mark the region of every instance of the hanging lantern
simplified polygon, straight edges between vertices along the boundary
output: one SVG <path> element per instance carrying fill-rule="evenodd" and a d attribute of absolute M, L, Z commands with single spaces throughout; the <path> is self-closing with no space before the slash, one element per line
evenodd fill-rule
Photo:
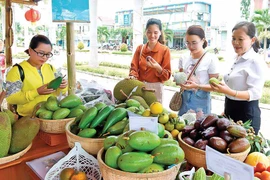
<path fill-rule="evenodd" d="M 39 20 L 40 20 L 41 16 L 40 12 L 32 8 L 29 9 L 31 10 L 26 11 L 25 16 L 25 18 L 26 20 L 31 22 L 34 23 Z"/>

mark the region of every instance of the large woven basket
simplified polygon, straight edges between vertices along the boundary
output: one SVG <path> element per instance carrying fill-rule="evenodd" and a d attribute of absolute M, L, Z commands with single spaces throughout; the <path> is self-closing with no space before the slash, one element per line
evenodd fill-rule
<path fill-rule="evenodd" d="M 191 164 L 196 167 L 203 167 L 206 169 L 207 169 L 206 162 L 206 158 L 205 151 L 203 150 L 198 149 L 189 145 L 183 141 L 181 137 L 182 133 L 180 132 L 178 135 L 178 139 L 180 147 L 182 148 L 185 153 L 185 159 Z M 246 158 L 250 150 L 250 148 L 249 147 L 246 151 L 239 153 L 224 154 L 230 157 L 243 162 Z"/>
<path fill-rule="evenodd" d="M 151 173 L 135 173 L 125 172 L 120 170 L 114 169 L 106 165 L 103 160 L 104 158 L 104 149 L 102 148 L 98 153 L 97 157 L 98 161 L 102 176 L 104 180 L 175 180 L 181 164 L 178 164 L 174 166 L 167 170 L 161 172 Z"/>
<path fill-rule="evenodd" d="M 30 145 L 23 150 L 15 154 L 1 158 L 0 159 L 0 164 L 4 164 L 15 160 L 19 158 L 25 154 L 27 152 L 28 152 L 32 145 L 32 142 Z"/>
<path fill-rule="evenodd" d="M 50 120 L 40 119 L 38 118 L 40 122 L 40 130 L 41 130 L 47 133 L 65 133 L 65 127 L 67 123 L 75 119 L 76 118 L 71 118 L 55 120 Z"/>
<path fill-rule="evenodd" d="M 66 128 L 66 134 L 68 143 L 70 148 L 73 148 L 75 146 L 75 142 L 79 142 L 84 150 L 90 154 L 93 155 L 97 155 L 98 151 L 103 147 L 104 138 L 84 138 L 76 135 L 70 132 L 70 126 L 73 121 L 71 121 L 67 123 Z"/>

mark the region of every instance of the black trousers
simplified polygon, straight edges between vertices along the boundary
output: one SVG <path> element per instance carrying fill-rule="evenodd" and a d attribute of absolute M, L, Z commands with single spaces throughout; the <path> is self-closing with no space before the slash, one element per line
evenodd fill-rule
<path fill-rule="evenodd" d="M 256 134 L 259 132 L 261 123 L 261 112 L 259 106 L 259 102 L 258 100 L 250 101 L 242 101 L 232 100 L 226 97 L 225 100 L 225 112 L 224 112 L 227 117 L 233 119 L 236 123 L 236 121 L 241 120 L 244 122 L 245 122 L 248 120 L 252 120 L 252 122 L 251 124 L 254 129 Z"/>

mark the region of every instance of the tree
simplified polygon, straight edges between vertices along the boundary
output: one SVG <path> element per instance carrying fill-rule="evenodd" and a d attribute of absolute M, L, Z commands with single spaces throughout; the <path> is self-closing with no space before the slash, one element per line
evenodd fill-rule
<path fill-rule="evenodd" d="M 270 24 L 270 18 L 269 9 L 267 8 L 268 9 L 257 10 L 255 11 L 251 21 L 254 22 L 255 25 L 258 31 L 259 35 L 260 36 L 258 36 L 260 40 L 263 39 L 264 43 L 264 57 L 266 61 L 267 52 L 266 51 L 267 39 L 270 39 L 270 30 L 269 32 Z"/>
<path fill-rule="evenodd" d="M 126 27 L 124 28 L 120 28 L 117 30 L 121 36 L 122 38 L 122 43 L 126 43 L 127 45 L 127 39 L 132 40 L 133 38 L 133 29 L 130 27 Z"/>
<path fill-rule="evenodd" d="M 57 30 L 56 33 L 56 38 L 58 42 L 62 42 L 59 44 L 62 45 L 63 49 L 65 49 L 64 46 L 65 48 L 64 44 L 66 37 L 66 26 L 64 25 L 60 27 L 61 28 Z"/>
<path fill-rule="evenodd" d="M 110 35 L 108 28 L 109 27 L 104 26 L 100 26 L 99 28 L 98 26 L 97 33 L 97 37 L 98 43 L 99 41 L 102 45 L 106 40 L 107 42 Z"/>
<path fill-rule="evenodd" d="M 172 41 L 173 39 L 174 34 L 173 30 L 169 29 L 165 29 L 164 32 L 165 39 L 166 41 L 166 45 L 168 41 Z"/>
<path fill-rule="evenodd" d="M 242 0 L 241 3 L 240 9 L 242 13 L 241 17 L 242 17 L 246 20 L 248 20 L 250 16 L 250 0 Z"/>

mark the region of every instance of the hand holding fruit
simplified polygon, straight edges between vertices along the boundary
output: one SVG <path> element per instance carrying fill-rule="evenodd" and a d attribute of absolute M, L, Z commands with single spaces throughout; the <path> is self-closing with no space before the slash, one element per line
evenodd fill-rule
<path fill-rule="evenodd" d="M 45 95 L 50 94 L 54 92 L 55 92 L 55 90 L 51 88 L 49 90 L 47 87 L 48 84 L 44 84 L 46 85 L 43 85 L 37 89 L 38 94 L 41 95 Z"/>
<path fill-rule="evenodd" d="M 157 69 L 158 73 L 159 71 L 159 69 L 161 73 L 162 69 L 160 65 L 159 66 L 159 62 L 158 64 L 157 61 L 150 56 L 148 56 L 146 57 L 147 65 L 147 66 L 153 68 Z"/>
<path fill-rule="evenodd" d="M 185 84 L 180 84 L 181 88 L 185 90 L 193 89 L 197 89 L 198 88 L 198 84 L 196 82 L 189 80 L 187 80 Z"/>

